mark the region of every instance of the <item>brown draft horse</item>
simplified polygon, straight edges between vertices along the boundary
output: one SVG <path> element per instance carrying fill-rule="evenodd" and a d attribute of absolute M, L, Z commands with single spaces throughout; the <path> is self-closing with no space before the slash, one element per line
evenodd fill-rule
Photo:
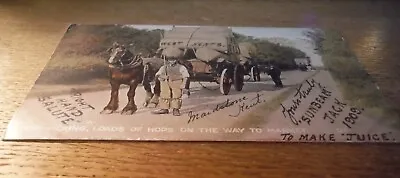
<path fill-rule="evenodd" d="M 151 89 L 150 81 L 153 80 L 154 74 L 158 69 L 147 63 L 146 64 L 143 62 L 143 58 L 139 55 L 135 55 L 123 46 L 118 44 L 119 43 L 114 43 L 112 47 L 106 51 L 111 55 L 108 60 L 109 70 L 109 79 L 111 87 L 111 95 L 109 103 L 104 108 L 101 112 L 102 114 L 106 113 L 109 114 L 113 113 L 118 109 L 119 105 L 119 99 L 118 101 L 120 85 L 124 84 L 129 86 L 129 90 L 127 94 L 128 102 L 126 106 L 122 109 L 121 114 L 132 114 L 137 111 L 137 107 L 135 101 L 135 91 L 138 85 L 142 83 L 144 88 L 146 92 L 146 98 L 144 104 L 145 108 L 151 100 L 156 106 L 158 104 L 158 100 L 159 92 L 157 91 L 157 95 L 154 95 Z M 159 88 L 156 85 L 155 88 Z"/>

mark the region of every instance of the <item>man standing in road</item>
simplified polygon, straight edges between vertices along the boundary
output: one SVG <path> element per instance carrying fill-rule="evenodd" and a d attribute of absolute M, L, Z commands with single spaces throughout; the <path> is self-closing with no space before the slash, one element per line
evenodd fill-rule
<path fill-rule="evenodd" d="M 167 48 L 163 50 L 163 55 L 166 61 L 165 65 L 160 68 L 156 74 L 156 78 L 160 81 L 160 88 L 161 90 L 159 107 L 160 109 L 153 111 L 153 114 L 169 114 L 169 109 L 173 108 L 173 116 L 180 116 L 180 109 L 182 105 L 182 90 L 185 89 L 186 84 L 189 77 L 189 72 L 185 66 L 178 63 L 178 60 L 183 57 L 183 51 L 178 48 Z"/>

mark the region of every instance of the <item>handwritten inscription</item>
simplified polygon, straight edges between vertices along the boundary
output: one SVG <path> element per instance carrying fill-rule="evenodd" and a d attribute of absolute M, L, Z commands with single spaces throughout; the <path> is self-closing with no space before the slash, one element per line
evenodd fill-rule
<path fill-rule="evenodd" d="M 347 106 L 347 104 L 340 101 L 336 98 L 334 99 L 334 103 L 329 109 L 329 111 L 325 112 L 323 116 L 324 121 L 325 120 L 329 120 L 331 122 L 329 123 L 334 123 L 336 118 L 344 111 L 345 106 Z"/>
<path fill-rule="evenodd" d="M 290 119 L 294 125 L 299 125 L 305 123 L 310 126 L 312 121 L 316 118 L 318 113 L 322 111 L 322 120 L 325 120 L 332 124 L 338 120 L 349 129 L 355 124 L 363 110 L 353 107 L 351 107 L 346 103 L 337 98 L 332 96 L 332 91 L 328 90 L 327 87 L 318 82 L 314 79 L 310 79 L 303 83 L 297 88 L 292 100 L 291 104 L 287 105 L 281 104 L 281 111 L 284 117 Z M 297 112 L 299 107 L 306 104 L 305 99 L 311 96 L 315 96 L 309 103 L 304 112 L 299 116 L 297 116 Z M 311 92 L 318 92 L 314 94 Z"/>
<path fill-rule="evenodd" d="M 216 105 L 212 111 L 205 112 L 199 113 L 194 113 L 193 111 L 189 111 L 188 115 L 189 117 L 188 123 L 192 122 L 196 120 L 201 119 L 214 113 L 231 107 L 248 99 L 246 98 L 248 97 L 244 96 L 242 97 L 234 100 L 230 100 L 229 98 L 224 102 Z"/>
<path fill-rule="evenodd" d="M 255 97 L 250 100 L 251 103 L 247 103 L 249 104 L 242 102 L 244 103 L 239 104 L 238 111 L 236 114 L 232 115 L 230 114 L 229 116 L 233 117 L 237 117 L 242 113 L 247 110 L 249 110 L 262 103 L 266 102 L 265 100 L 261 99 L 262 94 L 257 93 Z"/>
<path fill-rule="evenodd" d="M 385 142 L 396 141 L 394 137 L 393 139 L 390 131 L 386 133 L 374 133 L 368 134 L 352 133 L 348 133 L 336 134 L 332 133 L 310 134 L 303 134 L 295 135 L 291 133 L 282 133 L 281 136 L 282 141 L 291 141 L 312 142 L 333 142 L 337 141 L 337 139 L 341 138 L 342 140 L 354 142 Z"/>
<path fill-rule="evenodd" d="M 329 141 L 334 142 L 335 140 L 335 134 L 328 134 L 325 133 L 321 134 L 300 134 L 299 138 L 298 136 L 298 141 Z M 294 135 L 290 133 L 285 133 L 281 134 L 282 138 L 283 141 L 292 141 L 294 137 Z"/>
<path fill-rule="evenodd" d="M 342 134 L 340 135 L 345 136 L 347 141 L 395 141 L 395 139 L 394 138 L 390 139 L 391 132 L 387 132 L 389 133 L 382 133 L 376 134 L 378 133 L 370 134 L 366 134 L 350 133 Z"/>
<path fill-rule="evenodd" d="M 264 99 L 262 99 L 263 94 L 257 93 L 255 97 L 251 98 L 248 98 L 248 96 L 244 96 L 234 100 L 228 99 L 222 103 L 216 105 L 212 111 L 203 112 L 199 113 L 194 113 L 193 111 L 189 111 L 188 113 L 189 119 L 188 118 L 188 123 L 190 123 L 196 120 L 205 118 L 205 117 L 213 114 L 217 112 L 225 110 L 232 107 L 237 106 L 237 111 L 232 114 L 227 114 L 231 117 L 237 117 L 246 111 L 251 109 L 260 104 L 266 102 Z"/>
<path fill-rule="evenodd" d="M 304 122 L 310 125 L 312 120 L 315 116 L 315 115 L 323 106 L 326 100 L 330 97 L 332 92 L 326 89 L 326 87 L 321 84 L 314 79 L 308 79 L 310 80 L 306 80 L 305 84 L 301 84 L 297 89 L 296 87 L 296 92 L 293 97 L 292 99 L 292 103 L 290 106 L 286 106 L 281 103 L 282 113 L 285 118 L 289 118 L 292 122 L 293 124 L 298 125 L 302 122 Z M 302 115 L 300 120 L 295 119 L 296 112 L 299 107 L 315 88 L 318 88 L 320 91 L 316 98 L 310 103 L 303 115 Z"/>
<path fill-rule="evenodd" d="M 40 97 L 38 97 L 38 100 L 47 111 L 53 116 L 57 119 L 62 120 L 60 121 L 64 124 L 68 124 L 71 122 L 78 122 L 80 121 L 76 118 L 83 116 L 85 110 L 94 110 L 95 108 L 83 100 L 85 99 L 82 98 L 82 94 L 75 90 L 72 90 L 72 92 L 70 96 L 66 98 L 54 98 L 50 96 Z"/>
<path fill-rule="evenodd" d="M 348 114 L 344 119 L 345 120 L 341 122 L 347 127 L 350 128 L 352 128 L 351 125 L 353 125 L 357 122 L 356 121 L 361 113 L 363 109 L 351 108 L 349 113 Z"/>
<path fill-rule="evenodd" d="M 336 119 L 340 118 L 340 116 L 345 116 L 342 122 L 340 122 L 348 128 L 352 128 L 352 125 L 356 124 L 356 121 L 362 113 L 362 111 L 365 109 L 360 109 L 353 107 L 350 108 L 349 111 L 345 112 L 345 108 L 348 104 L 343 102 L 336 98 L 335 97 L 334 103 L 329 110 L 323 114 L 323 119 L 325 120 L 329 120 L 331 124 L 335 123 Z M 341 114 L 344 113 L 346 114 Z"/>

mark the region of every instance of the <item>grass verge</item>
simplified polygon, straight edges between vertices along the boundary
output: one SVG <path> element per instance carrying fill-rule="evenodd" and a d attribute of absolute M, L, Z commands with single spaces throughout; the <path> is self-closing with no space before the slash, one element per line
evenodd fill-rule
<path fill-rule="evenodd" d="M 322 60 L 326 69 L 329 70 L 336 83 L 337 83 L 344 97 L 351 105 L 366 109 L 366 115 L 378 119 L 383 119 L 381 120 L 390 122 L 393 127 L 400 128 L 399 113 L 393 105 L 388 101 L 385 98 L 378 88 L 372 77 L 371 77 L 352 51 L 340 33 L 334 30 L 326 30 L 323 36 L 322 47 L 319 52 L 322 54 Z"/>

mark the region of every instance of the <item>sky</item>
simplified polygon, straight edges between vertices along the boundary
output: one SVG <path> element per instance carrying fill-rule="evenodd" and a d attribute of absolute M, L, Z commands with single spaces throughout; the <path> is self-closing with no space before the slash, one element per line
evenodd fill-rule
<path fill-rule="evenodd" d="M 272 27 L 274 28 L 268 27 L 231 27 L 234 32 L 258 38 L 284 38 L 289 40 L 294 43 L 289 46 L 294 47 L 306 53 L 306 55 L 310 57 L 312 65 L 317 66 L 323 66 L 322 60 L 320 55 L 314 53 L 314 47 L 307 42 L 309 39 L 303 35 L 303 31 L 311 29 L 305 28 L 280 28 Z M 167 30 L 172 29 L 172 25 L 129 25 L 132 27 L 139 29 L 148 29 L 146 30 L 162 29 Z M 178 26 L 184 26 L 182 25 L 175 25 Z"/>
<path fill-rule="evenodd" d="M 302 34 L 303 31 L 307 30 L 307 28 L 281 28 L 261 27 L 231 27 L 233 32 L 239 33 L 245 35 L 252 36 L 258 38 L 265 38 L 278 37 L 285 38 L 293 40 L 298 39 L 303 39 L 304 37 Z M 146 29 L 150 30 L 157 29 L 161 29 L 168 30 L 172 28 L 172 25 L 129 25 L 132 27 L 139 29 Z M 175 25 L 178 26 L 183 26 L 181 25 Z"/>

